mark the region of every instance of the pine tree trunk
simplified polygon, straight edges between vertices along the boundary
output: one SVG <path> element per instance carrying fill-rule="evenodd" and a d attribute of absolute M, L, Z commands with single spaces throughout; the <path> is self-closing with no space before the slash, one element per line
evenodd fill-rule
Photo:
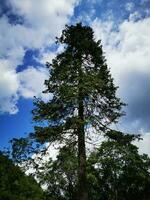
<path fill-rule="evenodd" d="M 79 164 L 78 171 L 78 176 L 79 186 L 78 184 L 79 190 L 79 200 L 88 200 L 87 184 L 86 171 L 86 162 L 85 149 L 84 140 L 84 136 L 79 136 L 78 134 L 78 160 L 79 158 L 78 163 Z"/>
<path fill-rule="evenodd" d="M 78 173 L 79 189 L 79 200 L 87 200 L 88 198 L 87 185 L 86 168 L 86 160 L 85 143 L 85 138 L 84 127 L 83 125 L 79 128 L 78 133 Z"/>
<path fill-rule="evenodd" d="M 79 88 L 79 104 L 78 113 L 79 119 L 78 136 L 78 181 L 79 193 L 78 191 L 79 196 L 78 199 L 81 200 L 88 200 L 88 192 L 87 185 L 86 168 L 86 156 L 85 139 L 84 122 L 84 111 L 83 98 L 82 89 L 80 90 Z"/>

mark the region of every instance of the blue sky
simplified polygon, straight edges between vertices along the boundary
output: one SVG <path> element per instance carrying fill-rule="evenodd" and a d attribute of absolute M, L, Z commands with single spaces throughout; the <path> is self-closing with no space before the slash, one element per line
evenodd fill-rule
<path fill-rule="evenodd" d="M 59 0 L 55 1 L 51 0 L 47 0 L 43 1 L 39 0 L 0 0 L 0 70 L 1 74 L 0 79 L 0 149 L 8 145 L 8 141 L 14 137 L 20 137 L 33 130 L 32 116 L 31 111 L 33 107 L 33 97 L 36 96 L 45 99 L 50 98 L 41 93 L 44 88 L 43 83 L 47 77 L 48 73 L 45 67 L 45 62 L 50 60 L 58 53 L 62 51 L 62 47 L 58 47 L 54 44 L 55 37 L 60 35 L 62 30 L 66 24 L 74 24 L 80 21 L 87 25 L 90 25 L 94 29 L 96 39 L 101 39 L 106 58 L 115 82 L 119 87 L 118 94 L 128 105 L 126 108 L 126 116 L 117 124 L 117 129 L 129 132 L 142 133 L 145 138 L 143 145 L 150 146 L 150 139 L 149 135 L 150 129 L 150 36 L 150 0 L 111 0 Z"/>

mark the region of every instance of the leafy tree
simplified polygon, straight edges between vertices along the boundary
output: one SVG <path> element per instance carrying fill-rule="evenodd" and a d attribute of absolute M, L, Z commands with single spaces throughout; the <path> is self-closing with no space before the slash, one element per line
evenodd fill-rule
<path fill-rule="evenodd" d="M 18 166 L 15 166 L 11 160 L 0 152 L 0 200 L 42 200 L 43 198 L 43 192 L 39 185 L 35 180 L 33 177 L 25 175 Z"/>
<path fill-rule="evenodd" d="M 98 149 L 91 152 L 87 159 L 87 175 L 88 183 L 89 199 L 93 200 L 148 200 L 150 197 L 150 192 L 149 188 L 150 182 L 150 158 L 146 155 L 139 155 L 137 147 L 131 143 L 136 139 L 139 139 L 139 136 L 132 135 L 126 134 L 125 135 L 120 132 L 116 131 L 111 131 L 106 135 L 109 135 L 109 139 L 105 141 L 100 145 Z M 55 161 L 51 160 L 45 163 L 41 172 L 38 177 L 42 184 L 47 184 L 47 195 L 51 197 L 54 200 L 75 200 L 77 195 L 77 176 L 76 178 L 77 170 L 77 155 L 75 149 L 71 146 L 61 148 L 57 157 Z"/>
<path fill-rule="evenodd" d="M 110 136 L 113 136 L 113 141 L 111 138 L 107 141 L 103 142 L 99 149 L 91 154 L 88 160 L 88 173 L 89 187 L 91 188 L 90 195 L 90 200 L 148 200 L 150 197 L 150 192 L 149 188 L 150 184 L 150 158 L 146 155 L 139 155 L 138 150 L 136 146 L 131 143 L 137 138 L 133 135 L 123 135 L 122 133 L 113 131 L 113 133 L 109 133 Z"/>
<path fill-rule="evenodd" d="M 112 77 L 106 63 L 102 49 L 101 41 L 95 41 L 93 30 L 87 26 L 83 26 L 79 22 L 79 24 L 68 26 L 63 30 L 60 38 L 57 38 L 57 43 L 64 45 L 64 51 L 56 56 L 56 58 L 52 60 L 52 63 L 46 63 L 50 73 L 49 79 L 45 81 L 46 88 L 45 92 L 54 95 L 48 102 L 45 102 L 40 99 L 36 99 L 34 103 L 35 107 L 33 111 L 33 119 L 37 122 L 37 126 L 35 126 L 35 132 L 31 134 L 28 139 L 36 142 L 43 145 L 48 142 L 50 143 L 55 142 L 60 143 L 66 146 L 72 144 L 77 145 L 78 159 L 78 195 L 80 200 L 87 200 L 88 198 L 87 180 L 86 173 L 86 151 L 85 140 L 86 136 L 89 137 L 88 132 L 89 127 L 95 130 L 98 134 L 102 132 L 105 133 L 109 124 L 116 122 L 123 113 L 120 111 L 122 106 L 124 105 L 116 95 L 117 87 L 114 86 Z M 25 150 L 26 148 L 21 149 L 15 149 L 18 150 Z"/>
<path fill-rule="evenodd" d="M 58 154 L 56 160 L 51 160 L 53 159 L 48 160 L 47 162 L 43 164 L 37 176 L 40 181 L 41 184 L 46 185 L 46 190 L 47 196 L 52 198 L 54 200 L 76 200 L 77 192 L 77 160 L 76 149 L 73 147 L 68 146 L 68 147 L 65 146 L 60 149 Z"/>
<path fill-rule="evenodd" d="M 35 103 L 35 109 L 33 110 L 34 120 L 38 122 L 45 122 L 46 126 L 36 126 L 34 135 L 33 136 L 38 141 L 42 143 L 56 141 L 70 143 L 77 141 L 78 145 L 78 170 L 79 192 L 79 199 L 86 200 L 88 197 L 86 174 L 86 159 L 85 136 L 86 130 L 89 125 L 97 130 L 98 133 L 105 130 L 108 123 L 116 122 L 122 114 L 120 110 L 123 104 L 116 96 L 116 91 L 117 87 L 115 87 L 104 57 L 100 41 L 95 41 L 93 30 L 89 27 L 78 24 L 74 26 L 66 26 L 66 29 L 62 33 L 61 37 L 57 39 L 57 42 L 64 45 L 65 51 L 57 55 L 55 59 L 53 59 L 52 64 L 47 64 L 50 70 L 50 78 L 44 82 L 47 88 L 46 93 L 53 93 L 53 99 L 46 103 L 38 99 Z"/>

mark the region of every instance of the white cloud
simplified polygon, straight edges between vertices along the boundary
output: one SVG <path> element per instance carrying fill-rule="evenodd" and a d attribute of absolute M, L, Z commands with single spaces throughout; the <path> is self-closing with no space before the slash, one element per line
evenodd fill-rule
<path fill-rule="evenodd" d="M 93 27 L 95 31 L 95 35 L 98 39 L 102 38 L 102 41 L 109 68 L 110 67 L 112 74 L 115 79 L 115 83 L 120 87 L 119 91 L 119 95 L 123 98 L 128 105 L 127 110 L 127 117 L 130 117 L 128 126 L 130 130 L 130 125 L 136 125 L 137 129 L 143 128 L 141 122 L 142 118 L 147 116 L 147 120 L 145 120 L 145 123 L 142 121 L 145 127 L 148 121 L 149 111 L 148 103 L 150 91 L 149 90 L 150 70 L 150 36 L 150 29 L 148 28 L 150 25 L 150 18 L 145 18 L 137 21 L 131 20 L 125 20 L 119 25 L 117 30 L 114 29 L 114 25 L 112 21 L 103 22 L 97 19 L 92 23 L 92 27 Z M 138 109 L 139 111 L 138 116 L 137 113 Z M 129 111 L 131 116 L 129 116 Z"/>
<path fill-rule="evenodd" d="M 18 110 L 16 106 L 17 98 L 17 92 L 19 85 L 19 81 L 18 83 L 17 76 L 15 70 L 11 67 L 11 63 L 7 60 L 3 59 L 0 59 L 0 70 L 1 74 L 0 81 L 0 113 L 6 112 L 10 112 L 10 114 L 15 114 Z"/>
<path fill-rule="evenodd" d="M 142 140 L 138 141 L 135 141 L 134 143 L 139 149 L 139 153 L 142 154 L 143 154 L 143 153 L 148 155 L 150 158 L 150 133 L 145 133 L 141 135 Z"/>
<path fill-rule="evenodd" d="M 8 0 L 12 12 L 19 17 L 23 18 L 23 24 L 12 24 L 6 15 L 3 15 L 0 19 L 0 67 L 2 76 L 0 78 L 0 113 L 7 112 L 13 114 L 18 111 L 17 104 L 17 100 L 22 96 L 25 98 L 31 98 L 35 95 L 40 96 L 43 86 L 39 84 L 43 84 L 43 80 L 46 76 L 46 72 L 42 68 L 36 69 L 31 67 L 17 74 L 17 66 L 23 63 L 24 56 L 27 50 L 32 49 L 36 49 L 40 50 L 44 54 L 37 59 L 44 59 L 39 62 L 43 62 L 53 53 L 47 52 L 45 53 L 44 49 L 51 45 L 55 40 L 55 36 L 59 36 L 65 24 L 68 23 L 70 15 L 73 15 L 75 5 L 78 3 L 78 0 L 59 0 L 55 1 L 51 0 L 25 0 L 27 1 L 19 0 Z"/>
<path fill-rule="evenodd" d="M 115 75 L 116 67 L 117 66 L 119 70 L 117 71 L 122 71 L 123 69 L 128 71 L 137 70 L 141 72 L 150 72 L 149 64 L 150 62 L 150 47 L 149 49 L 150 43 L 150 39 L 149 37 L 150 33 L 150 29 L 146 28 L 150 26 L 150 18 L 146 18 L 138 21 L 137 22 L 124 20 L 124 22 L 120 24 L 119 29 L 119 31 L 114 31 L 113 28 L 114 23 L 110 21 L 104 22 L 101 21 L 96 19 L 93 23 L 92 26 L 95 31 L 95 35 L 97 39 L 101 38 L 104 46 L 104 50 L 106 53 L 108 63 L 111 67 L 115 66 L 114 73 Z"/>
<path fill-rule="evenodd" d="M 146 27 L 150 27 L 150 18 L 146 18 L 148 19 L 144 19 L 137 22 L 130 21 L 126 21 L 121 24 L 119 28 L 119 32 L 117 33 L 116 34 L 118 45 L 117 44 L 113 46 L 109 50 L 107 53 L 108 63 L 112 68 L 113 74 L 116 76 L 116 71 L 120 71 L 121 75 L 123 76 L 128 73 L 135 71 L 136 71 L 144 73 L 150 73 L 149 62 L 150 64 L 150 47 L 149 49 L 150 44 L 150 40 L 149 36 L 150 34 L 150 30 Z M 118 76 L 117 78 L 121 80 L 122 80 L 122 76 Z"/>
<path fill-rule="evenodd" d="M 14 13 L 24 17 L 25 22 L 24 22 L 27 27 L 30 27 L 35 30 L 40 32 L 41 33 L 46 35 L 46 34 L 50 35 L 54 37 L 61 31 L 64 25 L 68 20 L 68 16 L 71 16 L 73 13 L 74 7 L 77 2 L 76 0 L 72 0 L 68 1 L 64 0 L 59 0 L 55 1 L 51 0 L 43 0 L 45 1 L 37 0 L 26 0 L 26 3 L 22 0 L 10 0 L 10 3 L 13 9 Z"/>
<path fill-rule="evenodd" d="M 35 58 L 38 62 L 44 65 L 45 65 L 46 61 L 47 62 L 51 63 L 52 59 L 55 58 L 56 55 L 60 53 L 64 50 L 64 45 L 59 45 L 58 49 L 55 51 L 49 51 L 41 50 L 40 55 L 37 57 L 39 58 L 35 57 Z"/>
<path fill-rule="evenodd" d="M 17 103 L 18 101 L 18 96 L 16 95 L 11 95 L 13 96 L 9 96 L 4 98 L 0 98 L 0 113 L 10 112 L 8 113 L 12 114 L 16 114 L 18 111 Z"/>
<path fill-rule="evenodd" d="M 37 68 L 34 68 L 29 66 L 27 69 L 17 74 L 18 75 L 18 79 L 20 82 L 20 86 L 18 90 L 21 96 L 23 96 L 25 98 L 33 98 L 34 96 L 41 97 L 44 99 L 48 97 L 44 94 L 42 92 L 44 89 L 44 82 L 48 77 L 47 71 L 41 67 Z"/>
<path fill-rule="evenodd" d="M 95 33 L 95 35 L 96 39 L 100 39 L 101 40 L 103 45 L 105 46 L 103 47 L 107 47 L 108 44 L 111 48 L 113 46 L 112 41 L 114 44 L 114 40 L 111 40 L 113 39 L 110 36 L 110 34 L 114 33 L 112 32 L 113 26 L 114 25 L 113 21 L 109 20 L 110 21 L 101 21 L 100 19 L 96 18 L 92 23 L 92 27 Z M 115 36 L 116 37 L 116 33 Z M 114 38 L 115 39 L 117 38 Z"/>
<path fill-rule="evenodd" d="M 131 21 L 135 21 L 141 19 L 141 15 L 138 11 L 134 11 L 136 12 L 131 13 L 129 17 L 129 18 Z"/>

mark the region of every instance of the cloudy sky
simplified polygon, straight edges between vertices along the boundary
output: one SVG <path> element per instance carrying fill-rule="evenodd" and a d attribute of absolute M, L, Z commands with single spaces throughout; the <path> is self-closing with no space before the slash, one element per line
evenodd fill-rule
<path fill-rule="evenodd" d="M 43 83 L 47 77 L 48 73 L 45 67 L 45 62 L 50 60 L 63 49 L 55 45 L 55 37 L 60 35 L 62 30 L 66 24 L 74 24 L 77 22 L 81 22 L 92 27 L 95 33 L 95 38 L 102 40 L 103 47 L 108 65 L 114 78 L 115 83 L 119 86 L 118 94 L 128 106 L 125 108 L 126 112 L 126 116 L 122 118 L 116 128 L 127 132 L 138 133 L 143 133 L 144 141 L 140 145 L 140 149 L 144 148 L 146 153 L 150 153 L 150 98 L 150 0 L 144 0 L 76 0 L 0 0 L 0 148 L 8 145 L 8 141 L 13 137 L 19 137 L 24 135 L 33 129 L 32 118 L 31 114 L 33 97 L 36 96 L 45 99 L 49 98 L 41 93 L 44 88 Z"/>

